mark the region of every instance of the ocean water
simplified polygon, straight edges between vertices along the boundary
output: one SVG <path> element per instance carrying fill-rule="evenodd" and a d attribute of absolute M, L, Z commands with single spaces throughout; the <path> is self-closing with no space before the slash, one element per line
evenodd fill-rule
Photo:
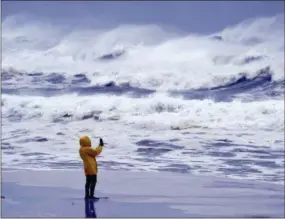
<path fill-rule="evenodd" d="M 2 21 L 2 97 L 1 101 L 2 113 L 2 167 L 18 169 L 74 169 L 83 168 L 78 153 L 79 145 L 78 140 L 80 135 L 89 135 L 92 139 L 93 145 L 97 145 L 101 136 L 106 143 L 104 151 L 98 159 L 101 168 L 114 169 L 126 169 L 132 171 L 170 171 L 188 174 L 221 176 L 279 183 L 284 183 L 284 14 L 273 17 L 251 19 L 208 35 L 184 34 L 155 25 L 133 25 L 126 24 L 111 28 L 65 28 L 59 24 L 53 24 L 39 20 L 33 20 L 23 16 L 11 16 Z"/>

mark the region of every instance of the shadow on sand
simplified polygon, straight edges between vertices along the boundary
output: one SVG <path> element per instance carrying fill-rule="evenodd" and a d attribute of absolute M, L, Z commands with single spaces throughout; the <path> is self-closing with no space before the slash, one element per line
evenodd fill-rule
<path fill-rule="evenodd" d="M 88 218 L 97 218 L 95 206 L 95 202 L 99 201 L 97 200 L 85 200 L 85 217 Z"/>

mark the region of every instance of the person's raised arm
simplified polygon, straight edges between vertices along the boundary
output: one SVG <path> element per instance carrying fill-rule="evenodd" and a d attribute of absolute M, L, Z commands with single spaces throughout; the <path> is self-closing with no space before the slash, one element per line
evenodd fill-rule
<path fill-rule="evenodd" d="M 100 142 L 98 146 L 96 148 L 88 147 L 87 150 L 87 154 L 91 156 L 95 156 L 94 157 L 99 155 L 102 151 L 104 144 L 103 140 L 100 138 Z"/>

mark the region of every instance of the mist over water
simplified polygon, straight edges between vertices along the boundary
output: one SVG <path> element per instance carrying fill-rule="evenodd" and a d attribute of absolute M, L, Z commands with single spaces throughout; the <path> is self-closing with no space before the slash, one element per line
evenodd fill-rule
<path fill-rule="evenodd" d="M 104 137 L 107 143 L 106 152 L 99 158 L 105 168 L 155 171 L 169 171 L 190 172 L 196 174 L 211 174 L 278 182 L 284 181 L 284 15 L 248 20 L 209 35 L 187 34 L 165 28 L 158 25 L 143 25 L 127 24 L 114 27 L 99 28 L 73 27 L 48 22 L 22 15 L 8 16 L 2 23 L 2 75 L 3 167 L 40 168 L 79 168 L 80 164 L 77 153 L 79 136 L 85 134 L 93 136 L 93 138 Z"/>

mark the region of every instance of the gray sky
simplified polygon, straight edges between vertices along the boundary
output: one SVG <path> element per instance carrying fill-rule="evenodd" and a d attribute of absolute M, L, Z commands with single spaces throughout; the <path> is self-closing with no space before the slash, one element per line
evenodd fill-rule
<path fill-rule="evenodd" d="M 284 15 L 284 1 L 191 1 L 125 1 L 123 2 L 101 1 L 13 1 L 2 1 L 2 19 L 11 14 L 23 13 L 42 18 L 47 19 L 53 22 L 63 22 L 71 25 L 80 24 L 90 25 L 97 20 L 94 18 L 100 18 L 102 22 L 114 25 L 130 23 L 141 24 L 159 24 L 174 27 L 188 32 L 205 33 L 209 33 L 218 31 L 225 27 L 239 22 L 246 19 L 264 16 L 270 16 L 282 13 Z"/>

